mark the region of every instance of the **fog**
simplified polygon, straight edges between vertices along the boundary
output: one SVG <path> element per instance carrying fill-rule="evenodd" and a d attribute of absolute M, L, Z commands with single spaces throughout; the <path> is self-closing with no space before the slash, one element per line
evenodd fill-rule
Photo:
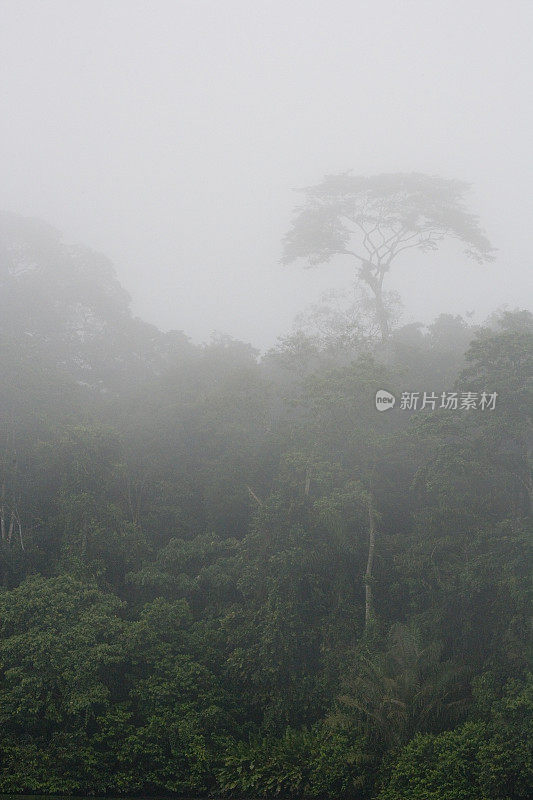
<path fill-rule="evenodd" d="M 532 0 L 0 0 L 0 745 L 0 798 L 181 798 L 219 800 L 527 800 L 532 785 L 531 550 L 533 495 L 533 320 L 531 290 Z"/>
<path fill-rule="evenodd" d="M 60 229 L 68 241 L 84 243 L 112 258 L 121 281 L 131 295 L 133 313 L 165 329 L 180 329 L 199 342 L 218 330 L 266 349 L 291 328 L 294 317 L 329 288 L 349 286 L 354 266 L 342 258 L 312 270 L 280 265 L 281 241 L 298 198 L 292 189 L 319 182 L 324 175 L 352 169 L 354 174 L 418 171 L 471 182 L 469 202 L 498 252 L 495 262 L 478 266 L 450 247 L 435 253 L 405 254 L 395 265 L 388 287 L 401 293 L 405 321 L 428 322 L 441 312 L 467 313 L 480 322 L 497 306 L 527 306 L 530 293 L 529 257 L 533 194 L 531 190 L 532 93 L 531 2 L 493 0 L 294 2 L 202 2 L 72 1 L 4 1 L 0 4 L 1 100 L 2 106 L 0 208 L 43 219 Z"/>

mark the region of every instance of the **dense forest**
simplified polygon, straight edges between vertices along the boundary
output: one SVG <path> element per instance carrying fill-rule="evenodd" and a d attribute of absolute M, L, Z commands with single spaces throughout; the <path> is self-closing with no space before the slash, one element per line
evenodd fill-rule
<path fill-rule="evenodd" d="M 261 797 L 266 796 L 395 800 L 514 800 L 531 797 L 533 691 L 529 663 L 533 318 L 527 310 L 499 311 L 482 326 L 443 313 L 430 325 L 372 325 L 360 300 L 342 313 L 323 305 L 266 354 L 221 334 L 205 345 L 193 344 L 182 331 L 164 332 L 132 316 L 128 299 L 106 258 L 66 243 L 44 223 L 4 214 L 0 234 L 0 792 Z M 397 398 L 393 409 L 376 411 L 375 396 L 382 389 Z"/>

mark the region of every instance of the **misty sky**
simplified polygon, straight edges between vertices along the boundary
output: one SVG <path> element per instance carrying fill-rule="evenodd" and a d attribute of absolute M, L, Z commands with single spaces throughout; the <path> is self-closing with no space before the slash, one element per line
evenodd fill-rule
<path fill-rule="evenodd" d="M 473 182 L 470 202 L 499 251 L 496 263 L 481 267 L 461 256 L 459 249 L 449 248 L 437 255 L 407 254 L 395 263 L 389 286 L 401 292 L 407 321 L 428 321 L 442 311 L 457 313 L 474 310 L 479 321 L 498 305 L 531 305 L 532 147 L 533 4 L 528 0 L 319 0 L 208 0 L 81 0 L 0 0 L 1 130 L 0 208 L 43 218 L 63 231 L 68 241 L 81 241 L 109 256 L 132 297 L 133 312 L 165 329 L 182 329 L 196 341 L 206 340 L 215 329 L 265 348 L 290 329 L 293 318 L 326 289 L 350 285 L 353 265 L 346 261 L 313 270 L 280 266 L 281 241 L 297 197 L 291 188 L 318 182 L 324 174 L 352 169 L 356 174 L 420 171 Z"/>

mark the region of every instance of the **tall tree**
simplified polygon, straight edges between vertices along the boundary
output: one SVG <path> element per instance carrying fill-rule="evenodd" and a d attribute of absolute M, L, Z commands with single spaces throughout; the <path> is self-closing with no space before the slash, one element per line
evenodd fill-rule
<path fill-rule="evenodd" d="M 287 264 L 304 257 L 311 266 L 327 262 L 335 255 L 349 255 L 357 262 L 357 277 L 372 291 L 377 321 L 384 341 L 389 334 L 389 321 L 383 290 L 384 278 L 394 260 L 405 250 L 414 248 L 427 252 L 437 250 L 439 241 L 449 238 L 460 240 L 465 246 L 465 254 L 481 263 L 492 259 L 493 249 L 480 226 L 477 217 L 468 211 L 463 198 L 469 186 L 465 183 L 417 173 L 384 174 L 370 177 L 352 175 L 348 172 L 325 177 L 319 184 L 303 189 L 305 203 L 296 208 L 292 226 L 284 238 L 283 263 Z"/>

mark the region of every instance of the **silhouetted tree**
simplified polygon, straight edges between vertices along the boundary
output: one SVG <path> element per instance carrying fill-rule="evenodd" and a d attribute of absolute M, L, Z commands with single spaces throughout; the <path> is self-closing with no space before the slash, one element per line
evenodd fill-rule
<path fill-rule="evenodd" d="M 352 175 L 347 172 L 325 177 L 319 184 L 303 189 L 306 202 L 296 209 L 292 226 L 284 240 L 283 263 L 288 264 L 301 257 L 312 266 L 327 262 L 335 255 L 349 255 L 357 261 L 357 277 L 371 289 L 375 302 L 375 313 L 384 341 L 389 333 L 388 314 L 383 292 L 383 282 L 393 260 L 403 251 L 414 248 L 427 252 L 438 249 L 438 242 L 449 237 L 464 242 L 466 254 L 480 263 L 492 259 L 493 250 L 476 217 L 467 210 L 463 197 L 469 186 L 465 183 L 417 173 L 386 174 L 368 177 Z"/>

